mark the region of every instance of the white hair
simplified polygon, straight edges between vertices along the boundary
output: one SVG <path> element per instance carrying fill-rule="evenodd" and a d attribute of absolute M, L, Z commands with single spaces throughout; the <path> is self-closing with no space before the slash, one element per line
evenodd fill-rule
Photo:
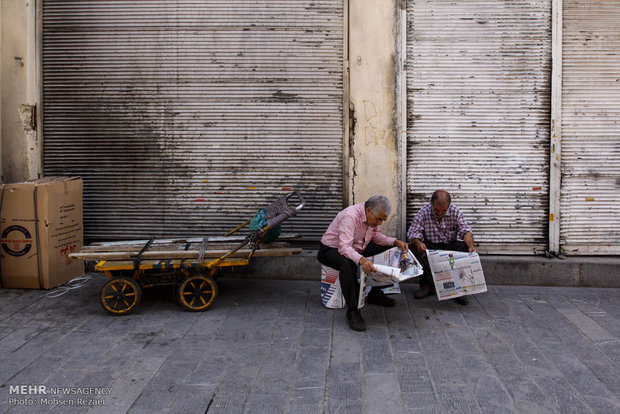
<path fill-rule="evenodd" d="M 391 205 L 389 200 L 385 196 L 379 195 L 374 195 L 368 199 L 365 203 L 365 208 L 370 208 L 373 214 L 378 214 L 383 212 L 388 216 L 391 212 Z"/>

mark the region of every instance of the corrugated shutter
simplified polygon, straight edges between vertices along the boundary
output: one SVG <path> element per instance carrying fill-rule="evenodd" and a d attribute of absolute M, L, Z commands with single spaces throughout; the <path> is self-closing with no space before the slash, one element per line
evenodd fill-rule
<path fill-rule="evenodd" d="M 560 229 L 560 245 L 566 254 L 620 254 L 620 215 L 618 211 L 620 198 L 620 1 L 564 1 L 563 6 L 563 58 L 561 171 L 562 175 Z"/>
<path fill-rule="evenodd" d="M 446 2 L 438 0 L 407 1 L 407 142 L 407 202 L 408 224 L 435 189 L 442 188 L 451 192 L 454 203 L 461 207 L 483 251 L 531 253 L 546 250 L 548 229 L 550 74 L 551 44 L 551 1 L 506 2 L 493 0 L 465 2 Z"/>
<path fill-rule="evenodd" d="M 194 236 L 219 234 L 236 226 L 292 187 L 299 190 L 308 201 L 299 216 L 283 224 L 286 232 L 301 232 L 306 240 L 317 240 L 342 206 L 343 118 L 343 0 L 197 1 L 63 1 L 43 0 L 43 103 L 44 171 L 46 175 L 81 175 L 84 180 L 84 223 L 86 239 L 113 239 L 152 236 Z"/>

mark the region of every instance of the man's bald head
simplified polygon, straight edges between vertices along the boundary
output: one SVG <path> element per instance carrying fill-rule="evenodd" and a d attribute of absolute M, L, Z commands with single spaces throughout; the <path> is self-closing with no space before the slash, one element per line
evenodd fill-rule
<path fill-rule="evenodd" d="M 447 191 L 443 190 L 436 190 L 431 197 L 431 203 L 433 211 L 433 214 L 437 220 L 441 220 L 446 213 L 450 205 L 451 201 L 450 195 Z"/>
<path fill-rule="evenodd" d="M 451 203 L 451 197 L 449 193 L 447 191 L 443 190 L 437 190 L 432 194 L 431 199 L 431 204 L 435 204 L 436 201 L 438 201 L 442 204 L 446 204 L 449 206 Z"/>

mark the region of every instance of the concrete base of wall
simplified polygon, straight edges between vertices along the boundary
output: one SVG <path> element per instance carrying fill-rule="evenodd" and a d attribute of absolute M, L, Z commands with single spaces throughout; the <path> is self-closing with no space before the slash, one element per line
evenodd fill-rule
<path fill-rule="evenodd" d="M 487 284 L 493 285 L 565 286 L 604 287 L 620 288 L 620 257 L 571 257 L 564 259 L 535 256 L 513 256 L 483 255 L 481 259 Z M 245 277 L 286 280 L 320 280 L 320 265 L 316 259 L 316 250 L 304 250 L 301 254 L 290 257 L 261 257 L 253 258 L 248 266 L 237 268 L 232 272 L 227 271 L 222 273 L 223 276 Z"/>

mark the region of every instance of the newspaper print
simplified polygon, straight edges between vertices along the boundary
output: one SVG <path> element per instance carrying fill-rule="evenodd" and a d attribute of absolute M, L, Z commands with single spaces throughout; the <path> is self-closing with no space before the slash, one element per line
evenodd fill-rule
<path fill-rule="evenodd" d="M 360 289 L 359 294 L 358 309 L 362 308 L 365 304 L 366 294 L 370 287 L 375 286 L 386 286 L 386 288 L 393 287 L 390 285 L 420 276 L 424 270 L 411 251 L 404 252 L 397 247 L 392 248 L 375 256 L 368 257 L 374 264 L 394 268 L 393 272 L 386 272 L 393 276 L 390 276 L 384 273 L 378 272 L 365 273 L 361 267 L 359 268 L 360 280 Z"/>
<path fill-rule="evenodd" d="M 487 289 L 478 253 L 472 253 L 442 250 L 427 250 L 427 255 L 432 273 L 438 300 L 453 299 L 462 296 L 486 292 Z"/>

